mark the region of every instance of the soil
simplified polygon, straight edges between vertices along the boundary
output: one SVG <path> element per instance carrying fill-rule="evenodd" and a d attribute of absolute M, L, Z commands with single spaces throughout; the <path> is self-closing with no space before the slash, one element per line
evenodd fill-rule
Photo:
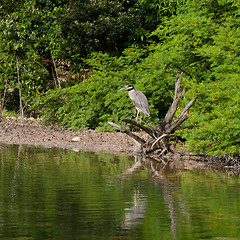
<path fill-rule="evenodd" d="M 47 148 L 55 147 L 67 149 L 71 149 L 75 151 L 105 152 L 110 153 L 133 153 L 136 151 L 134 141 L 128 136 L 120 132 L 96 132 L 95 130 L 73 131 L 69 131 L 63 130 L 59 127 L 51 126 L 43 126 L 37 121 L 33 119 L 24 119 L 12 117 L 5 118 L 0 118 L 0 143 L 17 144 L 22 144 L 40 146 L 49 147 Z M 144 134 L 143 132 L 138 134 Z"/>

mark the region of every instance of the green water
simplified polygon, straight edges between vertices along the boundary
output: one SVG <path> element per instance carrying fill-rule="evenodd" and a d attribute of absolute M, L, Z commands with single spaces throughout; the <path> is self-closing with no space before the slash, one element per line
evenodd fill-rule
<path fill-rule="evenodd" d="M 240 239 L 240 183 L 239 178 L 230 178 L 223 174 L 209 171 L 184 171 L 180 172 L 162 171 L 160 166 L 156 172 L 157 167 L 150 162 L 148 169 L 133 157 L 122 156 L 98 153 L 87 153 L 45 148 L 1 144 L 0 149 L 0 239 L 28 240 L 33 239 L 41 240 L 54 239 L 109 239 L 140 240 L 163 239 Z"/>

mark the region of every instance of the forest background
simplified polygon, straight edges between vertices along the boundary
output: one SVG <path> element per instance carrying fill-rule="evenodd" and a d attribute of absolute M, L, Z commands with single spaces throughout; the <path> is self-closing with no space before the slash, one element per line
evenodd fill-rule
<path fill-rule="evenodd" d="M 183 107 L 191 99 L 197 99 L 189 114 L 191 116 L 177 133 L 184 138 L 189 149 L 198 152 L 204 152 L 210 155 L 227 155 L 232 156 L 240 154 L 240 47 L 240 2 L 233 0 L 136 0 L 126 1 L 104 0 L 100 1 L 90 0 L 20 0 L 16 1 L 0 0 L 0 115 L 5 116 L 14 113 L 27 116 L 40 117 L 47 123 L 60 125 L 74 130 L 91 129 L 102 131 L 111 131 L 108 121 L 120 123 L 122 118 L 129 118 L 131 113 L 135 114 L 135 110 L 128 95 L 118 90 L 126 84 L 134 84 L 136 89 L 144 92 L 150 103 L 151 117 L 145 121 L 154 125 L 163 118 L 173 99 L 176 74 L 183 72 L 182 85 L 188 89 L 181 103 Z"/>

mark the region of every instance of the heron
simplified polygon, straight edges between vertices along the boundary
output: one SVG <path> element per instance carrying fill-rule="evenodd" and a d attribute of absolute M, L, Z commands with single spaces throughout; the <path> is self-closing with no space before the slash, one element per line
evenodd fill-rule
<path fill-rule="evenodd" d="M 142 112 L 144 113 L 146 117 L 148 117 L 150 116 L 149 103 L 146 96 L 140 91 L 135 90 L 133 85 L 126 85 L 126 86 L 120 89 L 120 91 L 123 90 L 128 91 L 128 94 L 132 101 L 134 105 L 137 110 L 136 122 L 137 120 L 138 122 L 138 116 L 140 112 L 140 125 L 141 123 Z"/>

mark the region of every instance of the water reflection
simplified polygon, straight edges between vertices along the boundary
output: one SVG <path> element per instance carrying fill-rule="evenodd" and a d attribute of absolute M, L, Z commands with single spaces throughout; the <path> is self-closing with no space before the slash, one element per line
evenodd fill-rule
<path fill-rule="evenodd" d="M 148 171 L 150 177 L 154 178 L 158 178 L 158 184 L 160 184 L 162 188 L 163 196 L 164 194 L 164 199 L 168 207 L 169 212 L 169 216 L 171 220 L 171 226 L 172 238 L 176 239 L 177 225 L 177 218 L 175 210 L 174 201 L 171 192 L 171 184 L 168 178 L 168 174 L 169 174 L 176 170 L 175 168 L 167 163 L 160 162 L 150 158 L 135 156 L 135 161 L 133 165 L 124 172 L 121 176 L 123 178 L 130 177 L 140 172 L 144 169 Z M 125 219 L 123 224 L 124 228 L 130 228 L 137 225 L 142 223 L 141 219 L 145 218 L 145 214 L 147 202 L 147 198 L 144 194 L 140 193 L 141 189 L 138 187 L 134 187 L 133 199 L 134 199 L 132 203 L 133 207 L 129 208 L 125 208 Z"/>
<path fill-rule="evenodd" d="M 180 171 L 198 169 L 206 169 L 206 163 L 202 162 L 190 161 L 192 160 L 186 161 L 170 161 L 166 162 L 164 161 L 156 160 L 150 157 L 136 156 L 133 158 L 135 159 L 134 163 L 130 168 L 126 169 L 124 173 L 122 174 L 122 178 L 131 176 L 140 172 L 144 169 L 148 172 L 150 177 L 152 178 L 159 179 L 163 178 L 165 179 L 169 177 L 170 175 L 174 175 L 178 173 Z"/>
<path fill-rule="evenodd" d="M 195 171 L 186 171 L 182 170 L 202 167 L 189 162 L 182 167 L 176 162 L 172 163 L 160 162 L 150 158 L 119 156 L 110 154 L 73 152 L 63 150 L 38 148 L 23 146 L 0 145 L 1 158 L 0 165 L 0 239 L 88 239 L 139 239 L 143 240 L 156 239 L 195 239 L 238 238 L 240 234 L 240 180 L 236 178 L 229 178 L 225 175 L 218 173 Z"/>
<path fill-rule="evenodd" d="M 20 156 L 22 147 L 21 143 L 18 147 L 17 157 L 16 157 L 14 170 L 14 174 L 12 179 L 11 194 L 11 201 L 14 202 L 16 194 L 16 189 L 18 181 L 19 172 Z"/>
<path fill-rule="evenodd" d="M 204 168 L 204 163 L 190 161 L 188 162 L 163 162 L 156 160 L 152 158 L 148 158 L 140 156 L 135 156 L 135 160 L 133 165 L 125 171 L 121 176 L 122 180 L 123 179 L 130 177 L 144 170 L 148 172 L 148 177 L 157 180 L 157 184 L 161 186 L 162 191 L 164 198 L 164 200 L 168 208 L 169 216 L 171 223 L 171 227 L 170 225 L 173 240 L 177 238 L 177 222 L 176 203 L 171 192 L 175 189 L 172 188 L 173 184 L 169 177 L 171 175 L 176 174 L 180 170 L 199 168 Z M 142 223 L 142 218 L 144 220 L 147 203 L 147 197 L 141 193 L 141 189 L 138 187 L 134 189 L 133 198 L 134 200 L 132 201 L 133 207 L 129 208 L 125 208 L 125 219 L 123 224 L 124 228 L 130 228 Z M 185 203 L 183 198 L 180 194 L 177 200 L 178 204 L 182 210 L 183 216 L 184 214 L 188 220 L 189 215 L 188 208 Z"/>

